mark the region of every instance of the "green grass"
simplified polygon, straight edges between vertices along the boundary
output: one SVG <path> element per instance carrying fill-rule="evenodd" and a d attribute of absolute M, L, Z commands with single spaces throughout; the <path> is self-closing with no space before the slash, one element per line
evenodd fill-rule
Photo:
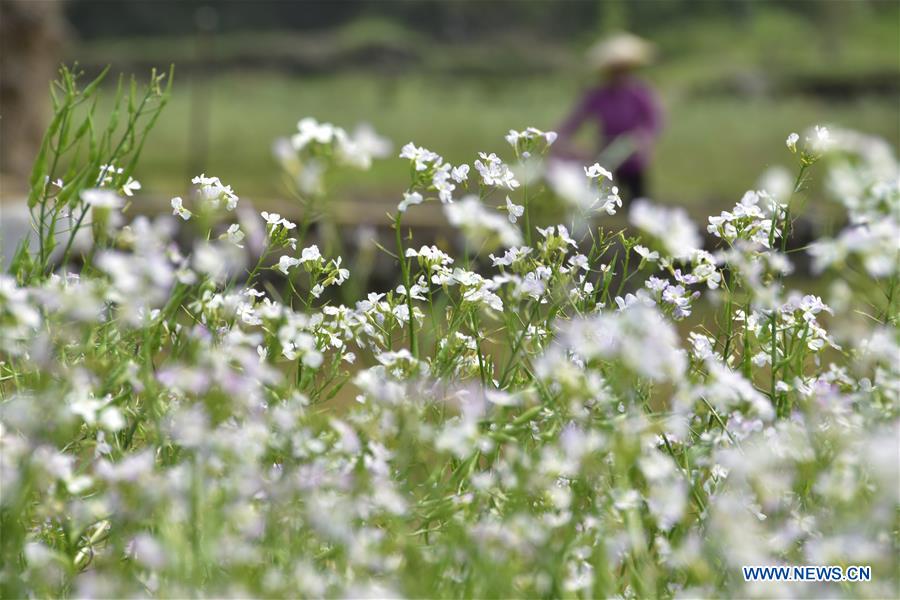
<path fill-rule="evenodd" d="M 578 95 L 579 82 L 568 78 L 535 78 L 494 82 L 481 79 L 410 77 L 387 80 L 356 74 L 291 79 L 277 74 L 235 74 L 213 78 L 199 84 L 177 80 L 171 104 L 151 136 L 137 174 L 149 190 L 174 194 L 183 191 L 191 174 L 188 170 L 191 141 L 197 130 L 191 123 L 191 93 L 201 84 L 208 99 L 209 146 L 206 170 L 232 183 L 240 195 L 262 197 L 279 196 L 281 189 L 278 168 L 269 151 L 274 138 L 293 132 L 297 119 L 308 114 L 349 128 L 366 119 L 399 146 L 411 140 L 444 154 L 450 161 L 471 161 L 478 150 L 506 151 L 502 135 L 509 129 L 533 125 L 553 129 L 562 119 Z M 896 146 L 900 139 L 900 115 L 894 102 L 876 97 L 834 104 L 798 97 L 783 99 L 746 99 L 724 96 L 696 98 L 663 92 L 668 124 L 660 143 L 652 175 L 652 191 L 661 201 L 682 203 L 702 210 L 733 202 L 744 190 L 753 186 L 762 171 L 773 164 L 771 149 L 782 145 L 787 133 L 818 123 L 837 124 L 884 136 Z M 376 163 L 372 171 L 345 178 L 336 194 L 360 196 L 396 196 L 403 189 L 407 172 L 401 163 L 389 160 Z"/>
<path fill-rule="evenodd" d="M 593 38 L 581 37 L 567 45 L 513 31 L 459 45 L 423 40 L 420 33 L 389 22 L 369 19 L 328 31 L 302 35 L 280 32 L 219 35 L 215 44 L 220 60 L 288 58 L 327 72 L 328 63 L 369 48 L 395 47 L 414 57 L 414 65 L 396 74 L 358 67 L 335 70 L 333 74 L 291 75 L 272 70 L 237 71 L 195 80 L 176 71 L 195 58 L 196 40 L 190 37 L 94 41 L 71 49 L 70 56 L 95 65 L 112 60 L 117 68 L 127 70 L 151 62 L 176 62 L 174 98 L 150 138 L 138 174 L 148 190 L 165 195 L 183 192 L 198 163 L 195 140 L 209 123 L 208 148 L 202 167 L 232 184 L 241 196 L 264 198 L 282 195 L 281 179 L 270 149 L 274 138 L 292 133 L 299 118 L 310 115 L 348 128 L 367 120 L 399 146 L 411 140 L 443 154 L 448 160 L 471 162 L 479 150 L 506 151 L 502 136 L 510 129 L 533 125 L 547 129 L 557 127 L 592 78 L 581 65 L 580 52 Z M 813 78 L 841 85 L 871 78 L 900 77 L 897 49 L 900 45 L 896 11 L 829 2 L 811 17 L 755 5 L 748 20 L 685 16 L 669 27 L 645 34 L 659 46 L 660 60 L 644 75 L 658 87 L 668 116 L 651 175 L 651 195 L 659 201 L 686 205 L 699 216 L 729 205 L 756 182 L 762 170 L 779 162 L 771 149 L 782 146 L 786 134 L 820 123 L 838 125 L 885 137 L 895 148 L 900 144 L 900 110 L 892 95 L 859 95 L 844 101 L 791 93 Z M 381 161 L 369 172 L 343 177 L 333 189 L 337 197 L 396 199 L 406 182 L 406 169 L 397 161 Z M 758 93 L 740 94 L 742 87 L 757 87 Z M 596 142 L 584 131 L 586 149 Z"/>

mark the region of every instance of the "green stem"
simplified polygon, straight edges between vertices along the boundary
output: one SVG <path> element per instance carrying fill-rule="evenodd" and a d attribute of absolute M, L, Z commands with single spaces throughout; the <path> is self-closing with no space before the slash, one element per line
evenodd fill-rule
<path fill-rule="evenodd" d="M 530 247 L 532 242 L 532 234 L 530 222 L 530 215 L 528 198 L 527 189 L 527 184 L 523 184 L 524 208 L 525 232 L 525 237 L 526 245 Z"/>
<path fill-rule="evenodd" d="M 412 295 L 409 267 L 406 259 L 402 241 L 401 225 L 402 213 L 399 211 L 395 217 L 394 225 L 398 259 L 400 263 L 402 277 L 406 292 L 406 301 L 409 313 L 408 318 L 408 325 L 410 341 L 410 349 L 414 358 L 418 359 L 418 342 L 415 327 L 415 320 L 412 301 Z"/>

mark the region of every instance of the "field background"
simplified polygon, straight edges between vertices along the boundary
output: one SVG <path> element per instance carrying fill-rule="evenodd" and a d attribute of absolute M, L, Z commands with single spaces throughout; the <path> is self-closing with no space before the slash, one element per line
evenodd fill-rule
<path fill-rule="evenodd" d="M 531 125 L 551 130 L 560 124 L 582 91 L 597 80 L 582 61 L 585 49 L 605 32 L 629 28 L 656 43 L 660 59 L 641 74 L 658 88 L 668 117 L 651 175 L 650 195 L 659 202 L 685 205 L 697 219 L 732 205 L 766 168 L 790 161 L 782 143 L 787 133 L 816 124 L 840 125 L 883 136 L 896 148 L 900 140 L 900 31 L 900 10 L 895 2 L 504 2 L 336 3 L 220 2 L 128 2 L 111 11 L 109 2 L 73 0 L 64 8 L 69 30 L 59 58 L 80 64 L 89 75 L 110 64 L 113 72 L 144 76 L 151 66 L 177 65 L 173 99 L 150 138 L 136 173 L 147 196 L 166 198 L 187 192 L 190 177 L 201 172 L 217 175 L 258 206 L 283 195 L 284 187 L 270 149 L 274 138 L 291 134 L 298 119 L 308 115 L 349 128 L 365 120 L 394 141 L 395 148 L 410 140 L 440 152 L 450 160 L 471 162 L 478 150 L 505 151 L 503 133 Z M 332 186 L 332 197 L 356 203 L 395 203 L 406 182 L 406 168 L 397 161 L 380 161 L 367 173 L 350 173 Z M 581 139 L 587 150 L 596 143 L 586 127 Z M 21 187 L 6 180 L 5 197 Z"/>

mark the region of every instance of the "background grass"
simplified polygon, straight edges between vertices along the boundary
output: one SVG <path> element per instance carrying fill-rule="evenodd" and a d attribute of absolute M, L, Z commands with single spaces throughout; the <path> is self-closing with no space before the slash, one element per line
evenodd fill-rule
<path fill-rule="evenodd" d="M 277 196 L 281 188 L 277 165 L 270 155 L 274 138 L 292 133 L 298 116 L 310 115 L 349 127 L 365 119 L 399 145 L 411 140 L 442 153 L 448 160 L 471 162 L 478 150 L 506 150 L 502 136 L 510 129 L 532 125 L 551 129 L 562 120 L 578 92 L 578 81 L 557 77 L 506 80 L 497 82 L 416 76 L 387 81 L 354 74 L 294 79 L 275 74 L 242 73 L 219 76 L 198 84 L 209 87 L 209 139 L 208 170 L 233 184 L 238 193 L 254 196 Z M 652 174 L 652 191 L 663 201 L 691 205 L 730 202 L 754 184 L 761 171 L 782 159 L 789 164 L 787 151 L 780 155 L 786 133 L 819 123 L 833 123 L 888 137 L 893 144 L 897 144 L 898 112 L 893 100 L 869 97 L 836 104 L 809 98 L 670 97 L 664 95 L 668 125 L 661 139 Z M 138 175 L 152 189 L 181 191 L 190 173 L 186 171 L 192 135 L 189 86 L 177 84 L 174 98 L 148 144 Z M 348 175 L 336 192 L 395 196 L 405 187 L 406 169 L 396 161 L 379 161 L 369 173 Z"/>
<path fill-rule="evenodd" d="M 197 168 L 224 178 L 243 196 L 261 198 L 280 197 L 283 188 L 270 148 L 275 137 L 291 134 L 298 119 L 308 115 L 350 128 L 365 120 L 399 146 L 411 140 L 443 154 L 448 160 L 471 162 L 479 150 L 505 151 L 503 136 L 510 128 L 555 128 L 594 77 L 581 65 L 581 52 L 591 39 L 573 40 L 569 45 L 507 33 L 463 45 L 434 43 L 396 24 L 370 20 L 350 23 L 336 30 L 300 36 L 279 32 L 222 34 L 198 52 L 198 41 L 190 36 L 96 41 L 74 46 L 68 54 L 89 64 L 111 61 L 121 70 L 146 64 L 176 62 L 175 96 L 148 143 L 137 174 L 150 192 L 166 195 L 182 193 Z M 660 61 L 642 74 L 659 89 L 668 121 L 651 174 L 651 195 L 660 202 L 683 204 L 699 217 L 730 205 L 770 166 L 790 162 L 782 143 L 787 133 L 821 123 L 845 126 L 885 137 L 895 148 L 900 142 L 900 111 L 891 86 L 898 83 L 898 22 L 861 11 L 844 11 L 845 18 L 814 23 L 784 11 L 760 10 L 744 23 L 715 17 L 685 21 L 649 35 L 660 49 Z M 333 195 L 360 200 L 394 200 L 405 185 L 406 169 L 395 161 L 380 161 L 367 173 L 350 173 L 333 186 Z M 355 56 L 369 48 L 393 52 L 393 59 L 370 68 L 339 57 Z M 289 68 L 247 67 L 263 59 L 292 61 Z M 586 150 L 595 144 L 590 130 L 581 132 Z M 217 61 L 213 70 L 197 67 L 199 59 Z"/>

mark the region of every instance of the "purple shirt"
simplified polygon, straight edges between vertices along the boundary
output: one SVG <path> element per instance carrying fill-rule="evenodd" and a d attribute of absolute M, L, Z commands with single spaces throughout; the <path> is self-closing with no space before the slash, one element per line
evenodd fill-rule
<path fill-rule="evenodd" d="M 662 127 L 662 116 L 656 96 L 649 87 L 634 77 L 624 77 L 587 91 L 582 99 L 559 130 L 560 138 L 564 140 L 575 134 L 585 121 L 595 121 L 602 140 L 601 150 L 621 135 L 631 136 L 637 149 L 616 170 L 625 174 L 634 174 L 642 172 L 649 163 L 653 140 L 657 137 Z"/>

